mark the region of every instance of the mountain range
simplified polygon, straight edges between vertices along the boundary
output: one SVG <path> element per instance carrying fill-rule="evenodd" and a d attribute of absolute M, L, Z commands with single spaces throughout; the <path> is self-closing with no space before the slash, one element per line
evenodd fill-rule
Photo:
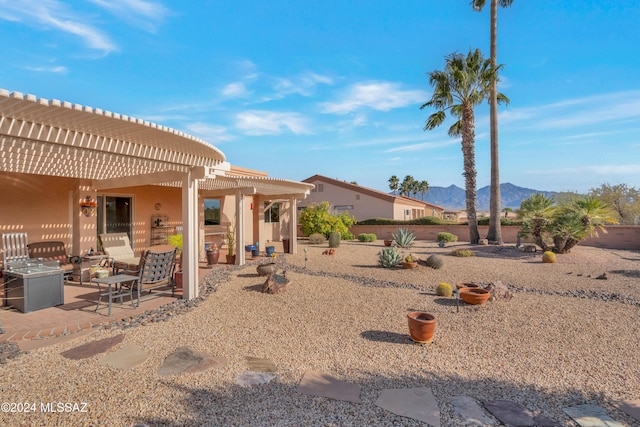
<path fill-rule="evenodd" d="M 425 196 L 425 201 L 452 210 L 458 210 L 465 209 L 466 203 L 466 193 L 464 189 L 453 185 L 446 187 L 430 187 Z M 548 197 L 558 194 L 558 192 L 544 191 L 520 187 L 510 183 L 504 183 L 500 185 L 501 199 L 501 209 L 508 207 L 514 209 L 520 208 L 521 201 L 536 193 L 541 193 Z M 490 187 L 486 186 L 477 190 L 477 211 L 488 211 L 490 206 Z M 421 195 L 419 193 L 416 198 L 421 199 Z"/>

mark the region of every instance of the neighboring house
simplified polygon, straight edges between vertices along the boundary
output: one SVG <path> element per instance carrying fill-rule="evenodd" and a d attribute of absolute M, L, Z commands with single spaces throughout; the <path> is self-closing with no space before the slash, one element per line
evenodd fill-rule
<path fill-rule="evenodd" d="M 332 214 L 347 212 L 359 220 L 375 218 L 384 218 L 398 220 L 407 220 L 430 216 L 442 218 L 445 208 L 408 197 L 395 195 L 319 175 L 315 175 L 302 181 L 315 185 L 308 197 L 298 202 L 298 211 L 313 203 L 318 203 L 325 201 L 330 203 Z"/>

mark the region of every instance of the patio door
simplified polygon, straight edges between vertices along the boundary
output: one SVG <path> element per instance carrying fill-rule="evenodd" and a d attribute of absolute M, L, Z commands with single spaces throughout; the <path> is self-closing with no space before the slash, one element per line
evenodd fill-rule
<path fill-rule="evenodd" d="M 125 232 L 129 236 L 129 240 L 133 243 L 133 236 L 132 201 L 131 197 L 116 196 L 98 195 L 97 200 L 98 204 L 97 211 L 97 230 L 98 234 L 105 233 L 118 233 Z"/>

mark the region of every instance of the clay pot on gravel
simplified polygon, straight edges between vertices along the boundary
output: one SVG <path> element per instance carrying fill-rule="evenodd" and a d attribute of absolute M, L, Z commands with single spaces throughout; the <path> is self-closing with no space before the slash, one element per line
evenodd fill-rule
<path fill-rule="evenodd" d="M 392 244 L 392 240 L 384 240 L 384 243 L 385 247 L 390 247 Z"/>
<path fill-rule="evenodd" d="M 415 311 L 407 314 L 409 330 L 411 339 L 416 342 L 422 344 L 427 344 L 432 342 L 436 327 L 436 321 L 435 316 L 425 312 Z"/>
<path fill-rule="evenodd" d="M 275 272 L 277 268 L 276 263 L 267 263 L 263 264 L 260 264 L 256 267 L 258 275 L 261 276 L 266 276 L 270 274 Z"/>
<path fill-rule="evenodd" d="M 480 286 L 474 283 L 468 283 L 462 282 L 456 284 L 456 289 L 461 290 L 459 289 L 466 288 L 479 288 Z"/>
<path fill-rule="evenodd" d="M 469 304 L 476 305 L 480 305 L 486 303 L 490 297 L 491 293 L 485 289 L 477 288 L 461 288 L 460 291 L 460 296 L 463 301 Z"/>

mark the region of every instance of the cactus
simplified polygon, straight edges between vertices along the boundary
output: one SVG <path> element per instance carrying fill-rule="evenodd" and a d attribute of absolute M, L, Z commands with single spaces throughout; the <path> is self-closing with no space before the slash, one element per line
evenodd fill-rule
<path fill-rule="evenodd" d="M 554 252 L 549 251 L 545 251 L 542 256 L 542 261 L 545 263 L 555 263 L 556 261 L 556 256 Z"/>
<path fill-rule="evenodd" d="M 378 265 L 384 268 L 391 268 L 396 266 L 402 262 L 402 256 L 395 247 L 384 247 L 378 255 L 379 259 L 378 260 Z"/>
<path fill-rule="evenodd" d="M 447 297 L 451 297 L 452 295 L 453 290 L 451 285 L 445 282 L 441 282 L 436 288 L 436 295 L 439 296 Z"/>
<path fill-rule="evenodd" d="M 413 244 L 415 239 L 415 235 L 407 229 L 403 228 L 399 228 L 396 233 L 392 236 L 393 238 L 393 242 L 396 246 L 404 248 L 410 248 Z"/>
<path fill-rule="evenodd" d="M 439 269 L 442 267 L 443 263 L 443 259 L 439 255 L 433 254 L 432 254 L 425 261 L 426 265 L 434 269 Z"/>
<path fill-rule="evenodd" d="M 416 259 L 410 254 L 404 258 L 404 262 L 409 263 L 417 262 L 416 261 Z"/>
<path fill-rule="evenodd" d="M 329 239 L 329 247 L 331 248 L 335 248 L 339 247 L 341 238 L 340 232 L 335 231 L 330 234 Z"/>

